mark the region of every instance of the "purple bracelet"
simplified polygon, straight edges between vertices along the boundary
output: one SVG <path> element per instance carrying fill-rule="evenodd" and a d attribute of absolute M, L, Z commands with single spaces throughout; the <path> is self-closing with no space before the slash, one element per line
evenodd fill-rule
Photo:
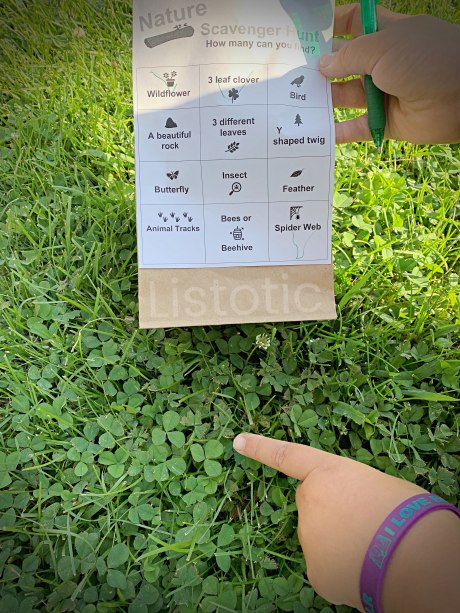
<path fill-rule="evenodd" d="M 366 553 L 362 567 L 360 581 L 360 593 L 363 606 L 366 613 L 383 613 L 382 600 L 383 582 L 388 565 L 393 554 L 403 537 L 414 524 L 424 516 L 433 511 L 442 509 L 452 511 L 460 517 L 460 510 L 437 495 L 429 494 L 418 494 L 403 502 L 391 512 L 380 526 L 373 538 Z"/>

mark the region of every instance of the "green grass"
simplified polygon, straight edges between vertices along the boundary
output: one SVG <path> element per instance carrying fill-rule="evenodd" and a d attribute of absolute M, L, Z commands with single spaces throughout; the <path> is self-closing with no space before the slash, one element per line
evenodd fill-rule
<path fill-rule="evenodd" d="M 312 444 L 419 483 L 452 501 L 457 500 L 460 458 L 458 398 L 460 369 L 458 248 L 459 147 L 388 144 L 380 161 L 367 144 L 340 147 L 337 155 L 334 234 L 336 290 L 339 318 L 332 322 L 237 326 L 139 331 L 137 325 L 135 211 L 130 56 L 130 2 L 102 0 L 4 0 L 0 9 L 1 96 L 0 139 L 0 526 L 0 612 L 63 611 L 144 613 L 162 611 L 346 611 L 342 606 L 332 610 L 309 586 L 295 531 L 294 482 L 232 452 L 232 437 L 243 429 Z M 413 12 L 429 8 L 438 16 L 455 21 L 460 15 L 453 2 L 410 2 Z M 408 10 L 408 1 L 388 3 L 393 9 Z M 260 333 L 271 340 L 266 350 L 256 338 Z"/>

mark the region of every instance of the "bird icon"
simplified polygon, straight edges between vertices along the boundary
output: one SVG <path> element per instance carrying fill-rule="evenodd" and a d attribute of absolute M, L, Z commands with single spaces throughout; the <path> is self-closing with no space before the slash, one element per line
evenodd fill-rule
<path fill-rule="evenodd" d="M 297 85 L 298 89 L 300 87 L 304 80 L 304 75 L 302 75 L 298 77 L 291 82 L 291 85 Z"/>

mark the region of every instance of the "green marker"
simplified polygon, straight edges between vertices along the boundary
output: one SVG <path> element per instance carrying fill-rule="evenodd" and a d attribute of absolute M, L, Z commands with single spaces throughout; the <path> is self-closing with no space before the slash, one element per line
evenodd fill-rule
<path fill-rule="evenodd" d="M 365 94 L 368 110 L 368 124 L 375 144 L 380 154 L 382 148 L 386 123 L 385 100 L 385 95 L 374 83 L 371 75 L 364 75 L 364 84 Z M 376 6 L 380 0 L 360 0 L 363 35 L 374 33 L 378 31 L 378 23 L 377 10 Z"/>

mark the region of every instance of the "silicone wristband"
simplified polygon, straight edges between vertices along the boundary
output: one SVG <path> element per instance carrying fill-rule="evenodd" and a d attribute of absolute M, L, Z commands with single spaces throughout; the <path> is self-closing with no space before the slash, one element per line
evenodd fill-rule
<path fill-rule="evenodd" d="M 415 495 L 403 502 L 391 512 L 380 526 L 373 538 L 366 553 L 362 567 L 360 581 L 360 593 L 363 606 L 366 613 L 383 613 L 382 600 L 383 585 L 385 574 L 392 555 L 404 536 L 414 524 L 427 514 L 436 510 L 449 510 L 455 513 L 460 517 L 460 510 L 437 495 L 427 494 Z"/>

